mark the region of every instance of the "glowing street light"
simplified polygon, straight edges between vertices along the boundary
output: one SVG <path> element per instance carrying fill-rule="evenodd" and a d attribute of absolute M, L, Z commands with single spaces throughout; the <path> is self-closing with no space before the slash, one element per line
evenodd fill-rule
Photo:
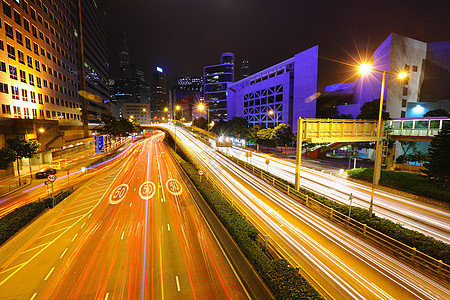
<path fill-rule="evenodd" d="M 380 144 L 381 124 L 382 116 L 385 84 L 385 80 L 386 74 L 390 74 L 395 75 L 400 79 L 404 79 L 408 76 L 406 72 L 393 73 L 395 72 L 388 72 L 385 70 L 379 70 L 373 69 L 370 64 L 364 63 L 359 66 L 358 71 L 361 75 L 367 75 L 371 72 L 375 72 L 382 73 L 381 90 L 379 109 L 378 121 L 377 128 L 377 135 L 375 156 L 374 165 L 373 178 L 371 192 L 371 197 L 369 209 L 369 216 L 371 216 L 373 211 L 373 206 L 374 192 L 375 186 L 379 181 L 381 169 L 381 165 Z"/>
<path fill-rule="evenodd" d="M 37 130 L 41 133 L 44 133 L 45 131 L 45 129 L 43 128 L 39 128 L 39 130 Z"/>
<path fill-rule="evenodd" d="M 268 113 L 273 119 L 273 115 L 275 114 L 276 118 L 276 126 L 278 126 L 278 113 L 273 113 L 275 112 L 273 110 L 269 110 Z"/>
<path fill-rule="evenodd" d="M 198 110 L 202 111 L 206 110 L 207 112 L 207 124 L 208 122 L 207 127 L 209 133 L 209 122 L 210 124 L 209 117 L 209 108 L 206 107 L 205 104 L 201 103 L 198 106 Z"/>

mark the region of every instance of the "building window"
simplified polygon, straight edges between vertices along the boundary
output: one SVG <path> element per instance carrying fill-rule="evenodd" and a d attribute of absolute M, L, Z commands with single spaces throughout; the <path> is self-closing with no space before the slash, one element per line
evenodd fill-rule
<path fill-rule="evenodd" d="M 21 45 L 23 45 L 23 38 L 22 33 L 16 30 L 16 38 L 17 42 Z"/>
<path fill-rule="evenodd" d="M 26 47 L 28 50 L 31 50 L 31 40 L 29 38 L 25 37 Z"/>
<path fill-rule="evenodd" d="M 26 82 L 26 72 L 24 70 L 20 70 L 20 76 L 21 82 L 27 83 Z"/>
<path fill-rule="evenodd" d="M 30 8 L 30 15 L 33 20 L 36 21 L 36 12 L 31 6 Z"/>
<path fill-rule="evenodd" d="M 46 111 L 46 117 L 49 118 L 51 117 L 50 112 L 51 111 Z"/>
<path fill-rule="evenodd" d="M 29 108 L 23 108 L 24 112 L 24 116 L 25 118 L 29 118 Z"/>
<path fill-rule="evenodd" d="M 30 73 L 29 74 L 29 84 L 34 86 L 34 75 Z"/>
<path fill-rule="evenodd" d="M 407 99 L 402 99 L 402 107 L 406 107 L 407 105 Z"/>
<path fill-rule="evenodd" d="M 406 116 L 406 112 L 405 111 L 401 111 L 401 118 L 405 118 Z"/>
<path fill-rule="evenodd" d="M 36 103 L 36 93 L 34 91 L 30 91 L 31 102 L 34 103 Z"/>
<path fill-rule="evenodd" d="M 28 14 L 28 6 L 27 2 L 22 0 L 22 7 L 24 12 Z"/>
<path fill-rule="evenodd" d="M 17 70 L 15 66 L 11 66 L 10 64 L 9 68 L 10 74 L 10 78 L 17 80 Z"/>
<path fill-rule="evenodd" d="M 17 117 L 21 117 L 21 108 L 16 106 L 13 106 L 14 116 Z"/>
<path fill-rule="evenodd" d="M 4 44 L 3 40 L 0 40 L 0 50 L 4 50 Z"/>
<path fill-rule="evenodd" d="M 51 104 L 55 104 L 54 97 L 51 96 L 50 98 L 50 102 Z"/>
<path fill-rule="evenodd" d="M 43 110 L 39 110 L 40 116 L 40 118 L 44 118 L 44 111 Z"/>
<path fill-rule="evenodd" d="M 45 95 L 45 102 L 48 103 L 49 103 L 49 96 L 47 95 Z"/>
<path fill-rule="evenodd" d="M 35 68 L 39 73 L 40 71 L 40 62 L 37 60 L 35 60 Z"/>
<path fill-rule="evenodd" d="M 406 64 L 405 65 L 404 72 L 409 73 L 410 69 L 410 65 Z"/>
<path fill-rule="evenodd" d="M 14 39 L 13 33 L 13 29 L 12 26 L 6 23 L 5 24 L 5 32 L 6 36 L 12 39 Z"/>
<path fill-rule="evenodd" d="M 34 43 L 33 42 L 34 52 L 35 54 L 39 55 L 39 48 L 38 44 Z"/>
<path fill-rule="evenodd" d="M 37 85 L 38 88 L 42 88 L 42 84 L 41 79 L 40 77 L 36 77 L 36 81 Z"/>
<path fill-rule="evenodd" d="M 4 1 L 3 2 L 3 13 L 10 18 L 11 18 L 11 6 L 7 3 Z"/>
<path fill-rule="evenodd" d="M 32 27 L 32 35 L 36 38 L 38 38 L 38 33 L 37 29 L 33 24 Z"/>
<path fill-rule="evenodd" d="M 418 66 L 414 65 L 413 64 L 412 70 L 413 72 L 417 72 L 418 70 Z"/>
<path fill-rule="evenodd" d="M 32 112 L 33 118 L 37 118 L 37 109 L 32 109 Z"/>
<path fill-rule="evenodd" d="M 45 79 L 43 79 L 43 83 L 44 87 L 48 87 L 48 81 Z"/>
<path fill-rule="evenodd" d="M 6 66 L 5 62 L 0 62 L 0 71 L 5 72 L 6 72 Z"/>
<path fill-rule="evenodd" d="M 39 13 L 38 16 L 38 22 L 42 24 L 43 24 L 43 19 L 41 15 Z"/>
<path fill-rule="evenodd" d="M 39 93 L 38 94 L 38 102 L 39 104 L 43 104 L 43 95 Z"/>
<path fill-rule="evenodd" d="M 12 86 L 11 87 L 12 99 L 17 100 L 19 100 L 19 91 L 18 87 Z"/>
<path fill-rule="evenodd" d="M 28 20 L 24 18 L 23 20 L 24 26 L 23 26 L 26 31 L 29 32 L 30 32 L 30 25 Z"/>
<path fill-rule="evenodd" d="M 9 114 L 10 116 L 11 112 L 10 105 L 8 105 L 2 104 L 2 113 L 5 114 Z"/>
<path fill-rule="evenodd" d="M 408 96 L 408 88 L 407 87 L 403 87 L 403 96 Z"/>
<path fill-rule="evenodd" d="M 7 94 L 9 93 L 8 84 L 4 83 L 0 83 L 0 91 L 1 93 L 5 93 Z"/>
<path fill-rule="evenodd" d="M 18 59 L 20 63 L 24 64 L 24 53 L 22 51 L 18 50 Z"/>
<path fill-rule="evenodd" d="M 33 68 L 33 60 L 31 56 L 27 55 L 27 59 L 28 67 Z"/>
<path fill-rule="evenodd" d="M 20 13 L 18 13 L 15 9 L 14 11 L 14 18 L 16 23 L 21 26 L 21 20 Z"/>

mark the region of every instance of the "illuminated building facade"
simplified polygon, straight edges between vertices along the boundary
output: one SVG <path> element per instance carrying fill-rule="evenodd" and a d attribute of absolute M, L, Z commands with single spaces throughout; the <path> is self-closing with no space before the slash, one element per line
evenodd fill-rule
<path fill-rule="evenodd" d="M 163 69 L 157 66 L 156 71 L 157 72 L 153 72 L 152 77 L 152 96 L 151 101 L 152 117 L 158 120 L 162 120 L 162 117 L 166 118 L 167 112 L 164 111 L 164 108 L 169 108 L 169 100 L 167 88 L 167 79 Z"/>
<path fill-rule="evenodd" d="M 77 26 L 74 22 L 77 18 L 77 3 L 73 1 L 51 1 L 31 0 L 27 1 L 3 0 L 2 5 L 0 40 L 0 101 L 1 107 L 0 114 L 1 118 L 58 120 L 60 125 L 82 125 L 81 107 L 77 92 L 79 84 L 77 65 L 78 52 L 76 30 Z"/>
<path fill-rule="evenodd" d="M 195 112 L 196 106 L 200 103 L 200 99 L 203 93 L 203 80 L 202 76 L 193 76 L 189 77 L 182 77 L 177 80 L 176 86 L 173 90 L 173 97 L 175 101 L 174 105 L 180 105 L 180 112 L 175 112 L 177 120 L 182 120 L 184 117 L 184 121 L 191 121 L 193 112 Z"/>
<path fill-rule="evenodd" d="M 131 120 L 131 119 L 137 122 L 141 125 L 146 124 L 150 124 L 151 120 L 151 115 L 150 104 L 148 103 L 124 103 L 122 107 L 123 111 L 123 119 L 127 119 Z"/>
<path fill-rule="evenodd" d="M 227 120 L 227 89 L 230 84 L 234 82 L 234 53 L 222 53 L 221 60 L 221 64 L 204 67 L 203 73 L 204 83 L 204 99 L 210 111 L 210 120 Z"/>
<path fill-rule="evenodd" d="M 227 108 L 228 112 L 227 120 L 231 120 L 235 116 L 244 118 L 249 122 L 250 126 L 259 125 L 264 128 L 271 127 L 275 127 L 277 123 L 283 123 L 291 126 L 295 133 L 297 126 L 296 120 L 300 117 L 305 118 L 315 118 L 318 71 L 318 45 L 297 54 L 293 57 L 257 73 L 251 75 L 228 86 Z"/>

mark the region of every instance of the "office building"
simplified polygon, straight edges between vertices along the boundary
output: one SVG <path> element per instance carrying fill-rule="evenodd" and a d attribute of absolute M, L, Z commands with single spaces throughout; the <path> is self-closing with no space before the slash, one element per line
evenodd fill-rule
<path fill-rule="evenodd" d="M 165 107 L 169 108 L 169 94 L 167 88 L 167 79 L 163 69 L 159 67 L 157 67 L 155 72 L 152 73 L 152 97 L 151 101 L 152 113 L 152 117 L 162 121 L 162 117 L 167 118 L 167 112 L 164 112 Z"/>
<path fill-rule="evenodd" d="M 249 61 L 246 59 L 245 58 L 242 62 L 241 73 L 241 79 L 243 79 L 251 75 L 250 70 Z"/>
<path fill-rule="evenodd" d="M 73 1 L 53 2 L 50 6 L 48 2 L 34 1 L 21 1 L 5 0 L 2 4 L 2 10 L 0 38 L 0 102 L 1 106 L 0 117 L 4 119 L 26 119 L 57 120 L 60 125 L 82 125 L 81 104 L 78 98 L 79 74 L 77 67 L 78 47 L 76 32 L 77 8 L 77 3 Z"/>
<path fill-rule="evenodd" d="M 234 82 L 234 53 L 222 53 L 220 64 L 208 66 L 204 67 L 203 73 L 204 83 L 204 95 L 205 103 L 210 112 L 210 120 L 215 120 L 217 121 L 221 119 L 226 120 L 227 118 L 227 91 L 229 84 Z"/>
<path fill-rule="evenodd" d="M 124 103 L 122 107 L 123 111 L 123 119 L 127 119 L 136 121 L 137 122 L 141 125 L 148 124 L 150 124 L 151 120 L 151 116 L 150 105 L 149 103 Z"/>
<path fill-rule="evenodd" d="M 243 117 L 249 122 L 250 126 L 259 125 L 264 128 L 269 127 L 274 127 L 278 123 L 289 124 L 296 132 L 298 118 L 315 118 L 316 103 L 315 99 L 317 92 L 318 64 L 318 45 L 297 54 L 293 57 L 232 84 L 228 85 L 227 108 L 227 119 L 230 120 L 234 117 Z M 272 114 L 268 114 L 271 110 Z"/>
<path fill-rule="evenodd" d="M 177 84 L 173 90 L 174 105 L 180 105 L 180 111 L 176 112 L 176 116 L 177 120 L 192 121 L 192 114 L 195 113 L 196 107 L 200 102 L 203 92 L 203 80 L 202 76 L 184 76 L 186 77 L 181 77 L 177 80 Z"/>
<path fill-rule="evenodd" d="M 107 57 L 107 50 L 106 17 L 105 5 L 103 0 L 96 0 L 94 1 L 81 1 L 81 17 L 83 44 L 83 61 L 82 65 L 84 69 L 85 83 L 84 81 L 85 89 L 91 96 L 87 100 L 87 115 L 89 123 L 97 123 L 103 113 L 108 111 L 107 101 L 110 97 L 108 84 L 109 76 L 109 65 Z"/>

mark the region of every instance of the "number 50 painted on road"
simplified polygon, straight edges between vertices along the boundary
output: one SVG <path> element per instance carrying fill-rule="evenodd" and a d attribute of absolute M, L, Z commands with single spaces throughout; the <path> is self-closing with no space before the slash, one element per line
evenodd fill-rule
<path fill-rule="evenodd" d="M 126 184 L 122 184 L 118 186 L 117 186 L 110 195 L 110 199 L 109 202 L 111 204 L 117 204 L 121 202 L 124 198 L 127 193 L 129 186 Z"/>

